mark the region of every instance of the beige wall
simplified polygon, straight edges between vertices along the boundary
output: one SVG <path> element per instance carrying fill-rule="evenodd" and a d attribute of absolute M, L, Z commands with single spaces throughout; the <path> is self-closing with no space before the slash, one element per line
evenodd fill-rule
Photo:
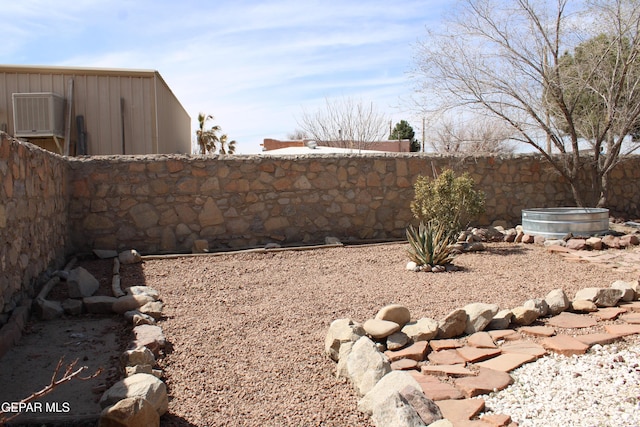
<path fill-rule="evenodd" d="M 124 154 L 191 153 L 191 125 L 189 116 L 159 74 L 154 71 L 83 69 L 48 67 L 22 67 L 0 66 L 0 126 L 5 123 L 7 133 L 14 135 L 12 93 L 27 92 L 53 92 L 67 99 L 69 80 L 73 78 L 73 106 L 71 126 L 71 140 L 74 144 L 77 140 L 76 116 L 84 115 L 88 154 L 93 155 L 123 154 L 123 129 L 124 133 Z M 51 148 L 51 141 L 32 139 L 32 143 Z"/>

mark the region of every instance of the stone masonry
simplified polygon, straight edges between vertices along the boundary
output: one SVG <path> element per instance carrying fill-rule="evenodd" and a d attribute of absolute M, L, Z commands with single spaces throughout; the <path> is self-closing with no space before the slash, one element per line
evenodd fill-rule
<path fill-rule="evenodd" d="M 5 317 L 22 300 L 32 295 L 36 278 L 51 265 L 61 266 L 66 254 L 95 249 L 120 250 L 134 248 L 143 253 L 191 252 L 195 241 L 206 241 L 212 250 L 280 244 L 320 243 L 329 235 L 344 241 L 403 238 L 412 216 L 409 206 L 414 195 L 413 184 L 419 175 L 432 175 L 448 167 L 457 173 L 468 172 L 486 196 L 486 212 L 478 224 L 488 224 L 498 219 L 517 224 L 524 208 L 574 205 L 568 185 L 537 155 L 469 157 L 410 154 L 291 156 L 187 156 L 183 155 L 60 157 L 29 144 L 11 141 L 5 137 L 0 143 L 0 239 L 3 243 L 0 259 L 0 308 Z M 640 216 L 640 157 L 633 157 L 611 173 L 610 209 L 635 219 Z"/>

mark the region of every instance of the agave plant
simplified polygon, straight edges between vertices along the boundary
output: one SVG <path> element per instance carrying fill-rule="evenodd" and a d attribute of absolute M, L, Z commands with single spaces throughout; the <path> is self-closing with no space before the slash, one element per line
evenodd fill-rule
<path fill-rule="evenodd" d="M 445 225 L 433 220 L 426 223 L 420 222 L 418 229 L 410 225 L 406 231 L 407 238 L 410 245 L 408 252 L 411 260 L 420 266 L 425 265 L 433 266 L 450 264 L 455 256 L 455 254 L 450 246 L 454 239 L 451 233 Z"/>

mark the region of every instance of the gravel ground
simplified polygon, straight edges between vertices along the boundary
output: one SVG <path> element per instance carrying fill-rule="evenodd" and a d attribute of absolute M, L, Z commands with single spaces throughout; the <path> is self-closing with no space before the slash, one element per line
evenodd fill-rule
<path fill-rule="evenodd" d="M 349 384 L 335 378 L 335 363 L 323 354 L 323 341 L 329 325 L 334 319 L 347 317 L 360 321 L 372 317 L 380 307 L 392 303 L 405 304 L 414 318 L 429 317 L 440 319 L 452 310 L 473 302 L 497 303 L 503 308 L 512 308 L 533 297 L 543 297 L 551 289 L 562 288 L 570 297 L 581 287 L 608 286 L 613 280 L 633 280 L 637 277 L 594 264 L 569 262 L 534 245 L 490 244 L 487 252 L 461 255 L 454 262 L 462 271 L 447 273 L 417 273 L 406 271 L 406 244 L 349 247 L 304 251 L 232 254 L 146 261 L 139 266 L 123 266 L 123 284 L 145 284 L 159 290 L 165 303 L 166 320 L 161 323 L 170 346 L 167 356 L 161 362 L 170 394 L 169 413 L 162 418 L 162 426 L 368 426 L 370 421 L 356 410 L 357 399 Z"/>

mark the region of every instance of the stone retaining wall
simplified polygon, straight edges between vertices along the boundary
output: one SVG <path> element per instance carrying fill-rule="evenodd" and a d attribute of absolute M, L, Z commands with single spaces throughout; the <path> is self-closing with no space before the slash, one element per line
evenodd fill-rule
<path fill-rule="evenodd" d="M 0 238 L 3 244 L 0 260 L 0 309 L 7 314 L 26 296 L 32 295 L 36 277 L 52 265 L 60 266 L 66 253 L 95 249 L 120 249 L 135 248 L 144 253 L 190 252 L 195 240 L 206 239 L 211 249 L 253 247 L 272 242 L 290 244 L 323 242 L 325 237 L 334 236 L 346 242 L 351 240 L 404 238 L 405 226 L 413 219 L 408 205 L 413 198 L 413 185 L 418 175 L 432 175 L 449 166 L 458 173 L 469 172 L 486 196 L 486 215 L 477 223 L 486 224 L 498 219 L 517 224 L 523 208 L 573 205 L 573 200 L 567 184 L 538 156 L 451 157 L 414 154 L 293 156 L 274 157 L 252 156 L 207 157 L 176 155 L 87 157 L 65 159 L 31 145 L 3 139 L 0 144 Z M 640 157 L 634 157 L 611 173 L 611 210 L 635 219 L 640 217 Z"/>
<path fill-rule="evenodd" d="M 247 247 L 272 243 L 321 243 L 326 236 L 334 236 L 344 240 L 403 238 L 406 225 L 413 219 L 408 205 L 413 198 L 413 185 L 418 175 L 432 175 L 448 166 L 459 173 L 468 171 L 486 196 L 486 213 L 479 223 L 486 224 L 498 219 L 516 224 L 521 222 L 521 209 L 535 207 L 570 206 L 574 204 L 569 187 L 538 155 L 468 157 L 386 154 L 382 155 L 341 155 L 269 157 L 257 156 L 223 157 L 175 156 L 102 157 L 71 159 L 71 188 L 70 215 L 72 242 L 76 249 L 133 247 L 144 253 L 173 252 L 190 252 L 195 239 L 207 239 L 211 249 Z M 612 172 L 611 209 L 637 218 L 640 195 L 640 161 L 637 157 Z"/>
<path fill-rule="evenodd" d="M 23 144 L 0 136 L 0 245 L 0 315 L 11 312 L 20 302 L 32 295 L 39 275 L 50 266 L 56 268 L 64 262 L 65 251 L 68 247 L 68 216 L 67 163 L 64 158 L 41 149 L 31 144 Z M 0 325 L 7 320 L 2 318 Z"/>

